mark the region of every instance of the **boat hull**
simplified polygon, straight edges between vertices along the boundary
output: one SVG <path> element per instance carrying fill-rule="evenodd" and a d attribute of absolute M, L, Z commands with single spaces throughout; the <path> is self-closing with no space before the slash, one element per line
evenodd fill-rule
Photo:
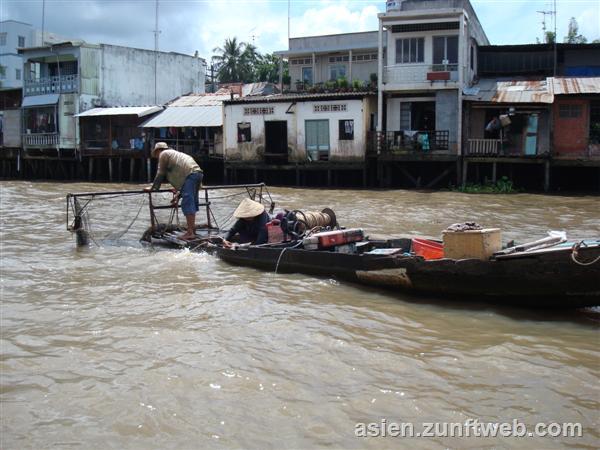
<path fill-rule="evenodd" d="M 250 247 L 236 249 L 216 248 L 217 256 L 228 263 L 281 273 L 299 273 L 336 278 L 395 291 L 466 300 L 490 301 L 497 304 L 532 306 L 544 308 L 578 308 L 600 305 L 600 262 L 587 266 L 578 264 L 572 260 L 570 248 L 557 251 L 535 253 L 508 258 L 484 261 L 474 259 L 458 260 L 445 259 L 429 260 L 412 256 L 389 256 L 362 254 L 349 254 L 288 248 Z M 589 261 L 600 256 L 600 247 L 580 249 L 579 260 Z"/>

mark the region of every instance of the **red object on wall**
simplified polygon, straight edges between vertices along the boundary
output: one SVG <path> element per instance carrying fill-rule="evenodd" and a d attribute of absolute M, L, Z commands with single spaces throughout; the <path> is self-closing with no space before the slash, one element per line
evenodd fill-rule
<path fill-rule="evenodd" d="M 450 80 L 450 72 L 448 71 L 437 71 L 435 72 L 428 72 L 427 75 L 427 80 L 432 81 L 440 81 L 438 80 L 445 81 Z"/>
<path fill-rule="evenodd" d="M 586 152 L 589 138 L 589 100 L 573 98 L 560 98 L 556 97 L 553 107 L 554 123 L 554 154 L 557 155 L 581 154 Z"/>

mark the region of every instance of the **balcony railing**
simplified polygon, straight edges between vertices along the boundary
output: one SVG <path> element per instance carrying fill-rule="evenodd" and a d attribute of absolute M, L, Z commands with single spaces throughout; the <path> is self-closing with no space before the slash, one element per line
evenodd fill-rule
<path fill-rule="evenodd" d="M 502 150 L 502 141 L 499 139 L 468 139 L 468 144 L 467 155 L 472 156 L 496 156 L 500 154 Z"/>
<path fill-rule="evenodd" d="M 422 83 L 429 83 L 436 80 L 458 82 L 458 64 L 398 64 L 384 67 L 384 76 L 383 80 L 385 84 L 399 84 Z"/>
<path fill-rule="evenodd" d="M 23 141 L 26 146 L 50 146 L 59 145 L 60 140 L 60 136 L 56 133 L 44 133 L 40 134 L 23 134 Z"/>
<path fill-rule="evenodd" d="M 426 153 L 431 151 L 442 152 L 450 151 L 449 130 L 431 130 L 413 131 L 391 131 L 379 133 L 375 132 L 370 132 L 368 136 L 368 147 L 367 149 L 369 153 L 376 153 L 378 140 L 379 140 L 381 153 L 388 154 L 417 153 Z"/>
<path fill-rule="evenodd" d="M 78 91 L 79 79 L 78 75 L 67 75 L 48 77 L 35 80 L 24 80 L 24 95 L 27 96 L 48 94 L 55 93 L 72 93 Z"/>

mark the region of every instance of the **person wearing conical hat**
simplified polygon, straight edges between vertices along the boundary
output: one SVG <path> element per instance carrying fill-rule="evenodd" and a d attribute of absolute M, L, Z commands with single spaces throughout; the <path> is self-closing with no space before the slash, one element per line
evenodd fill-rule
<path fill-rule="evenodd" d="M 157 142 L 151 153 L 151 158 L 158 158 L 158 166 L 157 173 L 152 186 L 144 189 L 145 191 L 158 190 L 165 179 L 178 191 L 177 195 L 181 196 L 181 208 L 186 220 L 187 229 L 185 234 L 179 237 L 184 240 L 190 240 L 195 238 L 195 226 L 196 214 L 199 210 L 198 191 L 201 185 L 203 176 L 203 172 L 195 161 L 191 156 L 173 149 L 169 148 L 165 142 Z"/>
<path fill-rule="evenodd" d="M 269 214 L 265 210 L 264 205 L 249 198 L 244 198 L 232 215 L 238 220 L 225 236 L 224 244 L 227 248 L 231 246 L 231 240 L 235 238 L 238 243 L 251 243 L 257 245 L 267 243 L 268 237 L 267 224 L 270 220 Z"/>

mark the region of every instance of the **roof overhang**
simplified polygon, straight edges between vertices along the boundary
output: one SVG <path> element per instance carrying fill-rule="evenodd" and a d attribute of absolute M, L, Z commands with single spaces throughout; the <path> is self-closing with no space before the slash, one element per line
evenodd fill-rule
<path fill-rule="evenodd" d="M 168 107 L 163 111 L 140 125 L 141 127 L 146 128 L 181 127 L 221 127 L 223 124 L 223 109 L 222 105 L 216 105 L 212 106 L 184 106 Z"/>
<path fill-rule="evenodd" d="M 49 105 L 54 105 L 58 103 L 59 98 L 59 94 L 43 94 L 45 95 L 28 96 L 24 97 L 22 103 L 22 107 L 29 107 Z"/>
<path fill-rule="evenodd" d="M 75 117 L 106 116 L 133 115 L 139 117 L 143 117 L 162 110 L 162 106 L 137 106 L 135 107 L 116 107 L 94 108 L 75 115 Z"/>

